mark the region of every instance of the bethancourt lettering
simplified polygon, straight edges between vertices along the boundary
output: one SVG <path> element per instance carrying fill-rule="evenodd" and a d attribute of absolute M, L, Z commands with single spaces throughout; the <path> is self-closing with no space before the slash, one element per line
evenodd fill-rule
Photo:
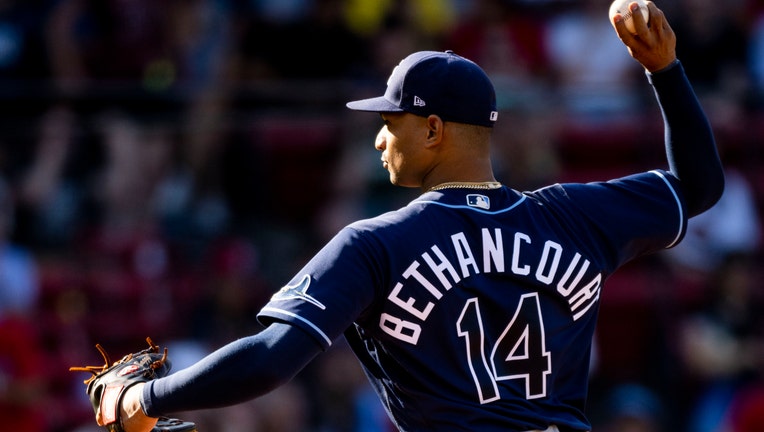
<path fill-rule="evenodd" d="M 578 320 L 599 300 L 602 276 L 599 272 L 586 278 L 591 263 L 576 251 L 567 251 L 556 241 L 534 239 L 522 232 L 516 232 L 511 235 L 512 243 L 505 249 L 503 231 L 498 228 L 491 230 L 483 227 L 479 238 L 471 239 L 462 231 L 450 236 L 450 244 L 432 246 L 409 265 L 386 298 L 395 306 L 381 315 L 379 327 L 388 334 L 400 340 L 413 344 L 417 344 L 421 327 L 444 294 L 465 278 L 483 273 L 502 273 L 508 271 L 517 276 L 532 278 L 534 283 L 551 286 L 567 301 L 573 321 Z M 443 250 L 453 252 L 448 256 Z"/>

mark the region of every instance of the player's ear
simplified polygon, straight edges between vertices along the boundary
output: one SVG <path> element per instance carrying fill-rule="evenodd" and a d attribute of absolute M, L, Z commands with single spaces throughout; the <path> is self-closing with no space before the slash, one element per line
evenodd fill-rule
<path fill-rule="evenodd" d="M 445 122 L 437 115 L 431 115 L 426 118 L 427 135 L 426 140 L 428 146 L 437 145 L 442 140 L 444 131 L 444 126 Z"/>

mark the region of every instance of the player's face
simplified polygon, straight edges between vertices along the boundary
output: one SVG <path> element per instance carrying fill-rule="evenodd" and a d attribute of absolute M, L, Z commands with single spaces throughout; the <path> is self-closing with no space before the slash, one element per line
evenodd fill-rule
<path fill-rule="evenodd" d="M 375 142 L 375 148 L 382 152 L 381 158 L 384 168 L 388 170 L 391 183 L 399 186 L 410 187 L 420 187 L 423 179 L 428 171 L 429 161 L 427 152 L 424 145 L 428 132 L 425 118 L 406 113 L 383 113 L 382 118 L 385 124 L 378 133 Z"/>

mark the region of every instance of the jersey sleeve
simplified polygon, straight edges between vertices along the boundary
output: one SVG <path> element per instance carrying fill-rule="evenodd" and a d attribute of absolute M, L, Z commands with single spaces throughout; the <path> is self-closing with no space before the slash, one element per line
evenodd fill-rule
<path fill-rule="evenodd" d="M 562 216 L 580 227 L 586 227 L 587 236 L 593 237 L 591 244 L 605 246 L 604 250 L 593 252 L 605 257 L 614 257 L 615 261 L 609 264 L 615 268 L 636 257 L 672 247 L 679 243 L 686 232 L 687 218 L 684 201 L 676 177 L 667 171 L 655 170 L 609 181 L 583 184 L 565 184 L 545 192 L 558 196 L 547 204 L 557 207 Z"/>
<path fill-rule="evenodd" d="M 379 259 L 360 232 L 352 228 L 344 228 L 329 242 L 293 277 L 291 281 L 274 294 L 258 314 L 258 320 L 266 325 L 274 321 L 286 322 L 299 327 L 314 337 L 325 350 L 338 338 L 371 303 L 378 289 L 381 279 L 377 264 Z"/>

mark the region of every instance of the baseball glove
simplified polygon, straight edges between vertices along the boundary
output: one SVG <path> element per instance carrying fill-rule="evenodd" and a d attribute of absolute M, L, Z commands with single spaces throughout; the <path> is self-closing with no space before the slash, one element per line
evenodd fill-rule
<path fill-rule="evenodd" d="M 146 338 L 149 348 L 130 354 L 113 363 L 103 347 L 99 344 L 95 345 L 106 363 L 102 366 L 69 367 L 69 371 L 88 372 L 93 375 L 85 380 L 86 390 L 96 415 L 101 411 L 101 418 L 108 432 L 125 432 L 120 418 L 120 406 L 123 395 L 128 388 L 136 384 L 146 382 L 168 375 L 171 368 L 171 364 L 167 356 L 168 352 L 166 347 L 162 353 L 159 347 L 152 342 L 151 338 Z M 196 432 L 196 427 L 193 423 L 171 418 L 161 417 L 151 432 Z"/>

